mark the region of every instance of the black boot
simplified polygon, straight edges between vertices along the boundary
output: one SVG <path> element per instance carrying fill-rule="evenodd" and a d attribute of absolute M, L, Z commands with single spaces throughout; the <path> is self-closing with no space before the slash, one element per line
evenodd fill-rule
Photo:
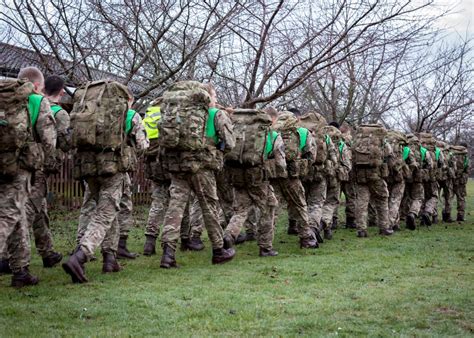
<path fill-rule="evenodd" d="M 259 256 L 262 257 L 268 257 L 277 256 L 278 254 L 278 252 L 274 250 L 272 249 L 274 248 L 269 249 L 261 248 L 259 250 Z"/>
<path fill-rule="evenodd" d="M 218 248 L 220 249 L 213 249 L 212 252 L 212 264 L 223 264 L 233 259 L 235 255 L 235 250 L 232 248 L 227 249 L 223 248 Z"/>
<path fill-rule="evenodd" d="M 200 251 L 204 249 L 205 247 L 201 239 L 199 238 L 191 238 L 189 239 L 188 239 L 185 245 L 186 245 L 186 249 L 192 251 Z"/>
<path fill-rule="evenodd" d="M 288 228 L 287 233 L 289 235 L 298 235 L 297 221 L 295 220 L 289 220 Z"/>
<path fill-rule="evenodd" d="M 233 248 L 235 242 L 232 236 L 230 235 L 225 235 L 223 239 L 223 248 L 225 249 L 229 249 Z"/>
<path fill-rule="evenodd" d="M 457 217 L 457 222 L 464 222 L 465 220 L 464 216 L 463 214 L 459 214 L 458 212 Z"/>
<path fill-rule="evenodd" d="M 324 229 L 324 239 L 329 240 L 331 240 L 333 236 L 333 233 L 331 228 L 328 228 Z"/>
<path fill-rule="evenodd" d="M 332 230 L 336 230 L 338 227 L 338 219 L 337 217 L 333 217 L 332 220 L 331 228 Z"/>
<path fill-rule="evenodd" d="M 19 288 L 30 285 L 35 285 L 39 283 L 39 279 L 37 277 L 30 274 L 28 267 L 24 267 L 26 268 L 22 268 L 19 272 L 14 272 L 11 281 L 11 286 L 14 287 Z"/>
<path fill-rule="evenodd" d="M 71 276 L 73 283 L 83 283 L 88 282 L 87 278 L 85 275 L 84 265 L 87 261 L 87 257 L 79 246 L 75 251 L 62 266 L 65 272 Z"/>
<path fill-rule="evenodd" d="M 406 228 L 408 228 L 410 230 L 415 230 L 416 228 L 415 215 L 412 213 L 408 213 L 406 217 Z"/>
<path fill-rule="evenodd" d="M 356 218 L 352 217 L 348 216 L 350 217 L 346 217 L 346 228 L 352 229 L 356 229 L 357 225 L 356 227 L 355 219 Z"/>
<path fill-rule="evenodd" d="M 246 233 L 246 241 L 255 241 L 256 239 L 256 237 L 254 233 L 253 232 L 250 232 Z"/>
<path fill-rule="evenodd" d="M 429 214 L 424 212 L 421 215 L 421 223 L 422 225 L 431 226 L 432 224 L 432 222 Z"/>
<path fill-rule="evenodd" d="M 435 213 L 432 217 L 432 224 L 438 224 L 438 215 L 436 214 Z"/>
<path fill-rule="evenodd" d="M 319 247 L 319 245 L 316 239 L 314 238 L 301 238 L 300 241 L 300 248 L 311 249 L 315 249 Z"/>
<path fill-rule="evenodd" d="M 235 245 L 239 245 L 244 243 L 245 242 L 247 238 L 247 234 L 243 233 L 240 233 L 237 237 L 235 241 Z"/>
<path fill-rule="evenodd" d="M 146 235 L 146 241 L 144 245 L 144 250 L 143 254 L 146 256 L 156 255 L 156 237 L 150 235 Z"/>
<path fill-rule="evenodd" d="M 160 267 L 163 268 L 167 269 L 172 268 L 178 268 L 178 266 L 175 259 L 175 251 L 172 247 L 167 244 L 164 244 L 163 249 L 163 254 L 161 258 Z"/>
<path fill-rule="evenodd" d="M 442 218 L 443 222 L 448 223 L 452 223 L 454 222 L 452 218 L 451 219 L 451 214 L 448 212 L 443 212 L 442 214 Z"/>
<path fill-rule="evenodd" d="M 103 263 L 102 272 L 105 273 L 119 272 L 122 269 L 115 256 L 115 254 L 111 253 L 105 253 L 104 251 L 103 256 Z"/>
<path fill-rule="evenodd" d="M 401 231 L 401 228 L 399 224 L 395 224 L 394 226 L 393 224 L 392 230 L 395 231 Z"/>
<path fill-rule="evenodd" d="M 361 229 L 363 230 L 358 230 L 357 233 L 357 237 L 362 238 L 366 238 L 368 237 L 368 233 L 367 230 Z"/>
<path fill-rule="evenodd" d="M 0 260 L 0 275 L 7 274 L 11 274 L 12 272 L 12 271 L 9 265 L 9 260 L 7 259 L 3 260 Z"/>
<path fill-rule="evenodd" d="M 60 263 L 63 257 L 60 253 L 54 252 L 52 253 L 46 257 L 42 258 L 44 268 L 51 268 L 55 266 Z"/>
<path fill-rule="evenodd" d="M 117 251 L 117 258 L 120 259 L 134 259 L 138 257 L 138 254 L 129 252 L 128 248 L 127 247 L 127 240 L 128 236 L 121 236 L 119 240 L 119 243 Z"/>
<path fill-rule="evenodd" d="M 323 243 L 324 241 L 323 237 L 321 236 L 321 232 L 318 227 L 311 227 L 312 230 L 315 236 L 318 243 Z"/>

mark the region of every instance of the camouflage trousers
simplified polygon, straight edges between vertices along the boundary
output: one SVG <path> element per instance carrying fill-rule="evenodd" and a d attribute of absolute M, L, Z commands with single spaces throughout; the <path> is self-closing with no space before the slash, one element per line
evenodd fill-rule
<path fill-rule="evenodd" d="M 81 211 L 78 233 L 78 242 L 83 251 L 89 259 L 93 256 L 96 249 L 105 241 L 105 245 L 102 245 L 102 251 L 115 254 L 118 245 L 119 229 L 117 218 L 120 211 L 120 203 L 124 188 L 125 173 L 118 173 L 112 176 L 105 176 L 91 177 L 86 179 L 87 186 Z"/>
<path fill-rule="evenodd" d="M 388 202 L 389 214 L 389 221 L 390 227 L 399 226 L 400 220 L 400 210 L 405 188 L 405 181 L 402 180 L 401 182 L 392 182 L 388 184 L 389 198 Z"/>
<path fill-rule="evenodd" d="M 422 211 L 427 214 L 430 215 L 436 215 L 437 213 L 436 209 L 438 201 L 438 194 L 439 186 L 437 181 L 427 181 L 429 182 L 424 182 L 423 186 L 424 188 L 424 202 L 422 206 Z"/>
<path fill-rule="evenodd" d="M 452 206 L 451 206 L 453 194 L 453 186 L 454 184 L 453 179 L 449 178 L 448 179 L 441 181 L 439 181 L 439 185 L 438 196 L 441 196 L 441 192 L 443 197 L 444 202 L 443 211 L 445 213 L 449 212 L 450 214 L 451 210 Z"/>
<path fill-rule="evenodd" d="M 367 224 L 369 201 L 373 204 L 377 214 L 377 221 L 380 229 L 389 229 L 388 206 L 388 202 L 389 194 L 387 185 L 384 179 L 380 177 L 378 178 L 372 177 L 372 178 L 363 183 L 357 182 L 356 190 L 357 194 L 356 205 L 356 222 L 358 230 L 367 230 Z"/>
<path fill-rule="evenodd" d="M 259 225 L 261 217 L 261 214 L 259 208 L 255 206 L 251 207 L 246 220 L 245 219 L 244 228 L 246 233 L 248 234 L 257 235 L 257 228 Z M 278 201 L 275 196 L 275 203 L 278 204 Z M 274 217 L 273 226 L 275 226 L 275 215 Z M 275 209 L 275 211 L 277 207 L 276 205 Z"/>
<path fill-rule="evenodd" d="M 47 201 L 46 199 L 48 190 L 47 181 L 47 175 L 41 171 L 37 171 L 33 174 L 34 176 L 30 193 L 26 205 L 26 212 L 28 225 L 32 227 L 36 248 L 41 257 L 46 257 L 54 252 L 52 235 L 49 226 L 49 219 L 47 207 Z"/>
<path fill-rule="evenodd" d="M 31 253 L 29 233 L 26 216 L 25 207 L 30 189 L 30 182 L 31 174 L 25 170 L 20 170 L 13 180 L 7 183 L 0 182 L 0 259 L 4 260 L 9 259 L 10 267 L 13 272 L 17 272 L 21 269 L 29 266 Z"/>
<path fill-rule="evenodd" d="M 455 178 L 454 181 L 453 188 L 454 196 L 456 197 L 457 201 L 457 212 L 458 216 L 460 216 L 464 217 L 465 213 L 465 209 L 467 192 L 467 186 L 468 178 L 466 173 L 464 176 Z"/>
<path fill-rule="evenodd" d="M 288 204 L 288 214 L 296 219 L 298 226 L 298 231 L 300 239 L 314 238 L 314 233 L 310 226 L 308 213 L 308 209 L 305 196 L 305 191 L 300 179 L 298 178 L 286 178 L 284 179 L 277 179 L 271 183 L 276 190 L 280 190 L 281 194 Z"/>
<path fill-rule="evenodd" d="M 337 177 L 331 176 L 327 180 L 327 187 L 326 198 L 323 207 L 322 211 L 321 226 L 325 226 L 330 228 L 332 225 L 332 221 L 334 216 L 337 212 L 340 201 L 341 184 Z"/>
<path fill-rule="evenodd" d="M 155 181 L 151 184 L 153 184 L 152 197 L 151 195 L 152 201 L 151 206 L 149 211 L 147 223 L 145 231 L 145 235 L 153 236 L 155 238 L 159 236 L 161 226 L 162 226 L 165 214 L 169 204 L 169 190 L 171 182 L 169 181 Z"/>
<path fill-rule="evenodd" d="M 213 249 L 223 248 L 223 231 L 219 223 L 218 214 L 218 201 L 215 176 L 215 172 L 208 170 L 202 169 L 195 173 L 171 173 L 170 199 L 169 206 L 165 214 L 163 231 L 161 239 L 163 245 L 168 245 L 175 249 L 180 236 L 181 224 L 191 191 L 195 193 L 202 211 L 203 218 Z"/>
<path fill-rule="evenodd" d="M 356 184 L 354 180 L 350 181 L 347 181 L 341 182 L 341 190 L 344 194 L 345 198 L 345 213 L 346 219 L 349 218 L 355 219 L 355 206 L 356 200 L 355 196 L 356 196 L 355 186 Z M 335 215 L 337 218 L 337 207 L 335 211 Z"/>
<path fill-rule="evenodd" d="M 323 179 L 304 183 L 304 187 L 306 196 L 306 200 L 308 209 L 309 223 L 311 227 L 320 229 L 321 223 L 322 214 L 324 203 L 326 199 L 327 185 L 327 181 L 324 177 Z"/>
<path fill-rule="evenodd" d="M 404 195 L 402 202 L 401 213 L 402 211 L 401 217 L 405 217 L 407 213 L 411 213 L 418 217 L 423 202 L 424 194 L 423 184 L 420 182 L 409 182 L 411 183 L 406 182 L 405 190 Z"/>
<path fill-rule="evenodd" d="M 249 216 L 253 206 L 257 207 L 260 213 L 260 219 L 256 229 L 257 240 L 258 246 L 264 249 L 271 249 L 274 235 L 274 222 L 275 210 L 278 203 L 274 194 L 272 186 L 267 182 L 263 182 L 241 187 L 234 187 L 234 202 L 233 207 L 234 213 L 228 225 L 225 230 L 225 235 L 229 235 L 236 239 Z"/>

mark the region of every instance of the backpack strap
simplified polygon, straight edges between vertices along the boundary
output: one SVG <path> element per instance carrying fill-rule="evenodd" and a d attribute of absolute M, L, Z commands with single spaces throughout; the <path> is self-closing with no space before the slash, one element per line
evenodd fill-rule
<path fill-rule="evenodd" d="M 331 141 L 330 136 L 326 134 L 325 137 L 325 141 L 327 146 L 329 146 L 329 145 Z"/>
<path fill-rule="evenodd" d="M 206 123 L 205 133 L 206 137 L 212 139 L 215 143 L 217 145 L 219 141 L 216 131 L 215 125 L 215 121 L 216 115 L 219 110 L 218 108 L 209 108 L 208 111 L 208 117 Z"/>
<path fill-rule="evenodd" d="M 305 128 L 301 127 L 297 128 L 297 129 L 299 136 L 299 141 L 300 139 L 299 146 L 299 150 L 302 151 L 303 151 L 307 141 L 308 135 L 309 130 Z"/>
<path fill-rule="evenodd" d="M 466 154 L 464 158 L 464 163 L 463 161 L 464 169 L 467 169 L 469 167 L 470 159 L 469 161 L 469 156 Z"/>
<path fill-rule="evenodd" d="M 438 162 L 440 157 L 441 149 L 437 147 L 435 149 L 435 156 L 436 162 Z"/>
<path fill-rule="evenodd" d="M 53 112 L 53 117 L 56 117 L 57 113 L 61 110 L 63 110 L 63 108 L 59 105 L 52 105 L 51 108 L 52 114 Z"/>
<path fill-rule="evenodd" d="M 340 140 L 339 145 L 339 152 L 342 157 L 343 150 L 345 145 L 345 142 L 342 140 Z"/>
<path fill-rule="evenodd" d="M 125 124 L 125 134 L 128 135 L 129 135 L 133 127 L 132 122 L 133 119 L 136 113 L 136 111 L 131 109 L 130 108 L 127 112 Z"/>
<path fill-rule="evenodd" d="M 422 146 L 420 146 L 421 159 L 422 163 L 424 163 L 426 158 L 427 149 Z"/>
<path fill-rule="evenodd" d="M 403 161 L 406 161 L 408 158 L 411 152 L 411 149 L 407 146 L 406 145 L 403 149 L 403 151 L 402 155 Z"/>
<path fill-rule="evenodd" d="M 44 97 L 42 95 L 36 94 L 31 94 L 28 99 L 28 108 L 30 116 L 30 120 L 32 129 L 34 129 L 39 115 L 41 104 L 42 101 Z"/>
<path fill-rule="evenodd" d="M 265 150 L 264 154 L 265 159 L 269 159 L 268 158 L 273 151 L 274 147 L 274 144 L 278 136 L 278 132 L 274 131 L 270 131 L 267 135 L 267 139 L 265 143 Z"/>

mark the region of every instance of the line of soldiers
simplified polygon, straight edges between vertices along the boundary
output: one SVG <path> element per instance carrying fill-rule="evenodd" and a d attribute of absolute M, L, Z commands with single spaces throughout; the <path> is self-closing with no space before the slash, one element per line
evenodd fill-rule
<path fill-rule="evenodd" d="M 29 272 L 30 251 L 29 228 L 33 228 L 36 246 L 46 268 L 61 263 L 62 255 L 54 251 L 47 212 L 47 176 L 57 172 L 68 150 L 74 153 L 74 176 L 83 183 L 85 191 L 77 232 L 76 248 L 62 266 L 74 283 L 86 283 L 85 264 L 92 259 L 97 248 L 101 247 L 104 274 L 122 270 L 116 258 L 135 259 L 138 255 L 127 250 L 128 233 L 133 225 L 130 173 L 135 170 L 138 157 L 145 155 L 146 175 L 153 183 L 152 203 L 145 231 L 144 256 L 156 255 L 156 241 L 161 231 L 161 268 L 176 268 L 176 247 L 180 240 L 182 250 L 203 251 L 202 233 L 205 226 L 212 246 L 212 264 L 222 264 L 234 259 L 236 245 L 256 238 L 260 257 L 277 256 L 278 252 L 273 247 L 275 220 L 285 203 L 288 211 L 288 235 L 298 235 L 300 248 L 315 249 L 325 240 L 331 240 L 339 222 L 337 217 L 341 193 L 345 195 L 346 228 L 357 228 L 357 237 L 368 237 L 367 227 L 371 222 L 379 226 L 379 234 L 387 236 L 400 229 L 400 220 L 405 219 L 407 228 L 416 229 L 416 217 L 427 226 L 437 222 L 437 206 L 441 189 L 444 197 L 443 221 L 451 222 L 451 201 L 456 195 L 459 221 L 464 221 L 466 188 L 469 166 L 466 145 L 449 146 L 426 133 L 405 135 L 395 131 L 387 131 L 380 125 L 363 125 L 354 130 L 339 127 L 337 123 L 328 124 L 318 113 L 301 113 L 296 107 L 280 113 L 272 107 L 264 110 L 223 108 L 218 105 L 216 91 L 212 85 L 191 81 L 177 82 L 149 107 L 143 120 L 132 108 L 133 96 L 127 87 L 112 81 L 89 82 L 75 91 L 73 111 L 69 114 L 58 105 L 64 92 L 64 82 L 58 77 L 51 77 L 44 81 L 41 72 L 33 66 L 20 70 L 17 81 L 2 81 L 0 87 L 1 117 L 2 141 L 13 146 L 2 148 L 0 193 L 0 273 L 12 273 L 12 287 L 38 284 L 38 279 Z"/>

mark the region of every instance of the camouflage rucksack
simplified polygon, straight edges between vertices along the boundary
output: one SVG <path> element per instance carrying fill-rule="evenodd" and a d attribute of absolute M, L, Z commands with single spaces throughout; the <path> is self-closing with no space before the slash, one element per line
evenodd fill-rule
<path fill-rule="evenodd" d="M 410 175 L 408 167 L 405 161 L 410 154 L 411 149 L 407 147 L 408 143 L 407 137 L 402 133 L 398 131 L 390 130 L 387 133 L 387 141 L 392 146 L 394 160 L 391 168 L 390 169 L 390 174 L 389 179 L 396 182 L 400 182 L 403 178 Z"/>
<path fill-rule="evenodd" d="M 384 144 L 387 133 L 386 129 L 382 126 L 378 124 L 365 124 L 359 126 L 356 131 L 352 148 L 353 154 L 353 161 L 354 165 L 364 167 L 373 167 L 371 168 L 380 167 L 384 162 Z"/>
<path fill-rule="evenodd" d="M 300 159 L 301 155 L 300 146 L 300 137 L 298 131 L 298 121 L 291 112 L 285 112 L 280 114 L 274 126 L 274 130 L 280 134 L 284 144 L 285 148 L 285 157 L 287 162 L 291 161 L 295 161 Z"/>
<path fill-rule="evenodd" d="M 0 80 L 0 178 L 10 178 L 16 175 L 20 166 L 27 169 L 39 169 L 42 165 L 44 156 L 40 145 L 35 142 L 34 137 L 34 126 L 38 117 L 41 103 L 43 97 L 33 93 L 34 87 L 32 83 L 25 80 Z"/>
<path fill-rule="evenodd" d="M 324 164 L 328 157 L 328 145 L 329 141 L 326 136 L 323 132 L 323 128 L 327 125 L 326 119 L 321 115 L 314 112 L 306 114 L 300 118 L 299 125 L 308 129 L 313 133 L 314 138 L 317 148 L 315 164 L 318 165 Z"/>
<path fill-rule="evenodd" d="M 426 148 L 431 152 L 433 153 L 435 152 L 436 144 L 436 140 L 431 133 L 426 133 L 420 132 L 418 135 L 418 137 L 422 146 Z"/>
<path fill-rule="evenodd" d="M 161 112 L 162 116 L 158 123 L 160 146 L 165 149 L 173 149 L 181 151 L 193 151 L 205 149 L 207 147 L 206 134 L 206 126 L 208 115 L 208 111 L 210 100 L 210 95 L 202 83 L 194 81 L 182 81 L 174 84 L 164 93 L 161 105 Z"/>
<path fill-rule="evenodd" d="M 234 126 L 234 134 L 236 138 L 236 145 L 230 152 L 225 155 L 225 159 L 228 164 L 238 164 L 251 167 L 264 164 L 265 158 L 265 153 L 269 139 L 269 133 L 272 122 L 271 118 L 265 112 L 251 109 L 237 109 L 233 111 L 232 119 Z"/>
<path fill-rule="evenodd" d="M 70 114 L 72 133 L 72 147 L 80 151 L 94 151 L 98 152 L 106 150 L 110 151 L 119 150 L 125 141 L 124 125 L 128 108 L 129 93 L 126 86 L 114 81 L 103 81 L 88 82 L 84 85 L 78 88 L 74 94 L 73 101 L 73 107 Z"/>
<path fill-rule="evenodd" d="M 450 148 L 454 158 L 456 170 L 455 171 L 456 177 L 461 177 L 465 172 L 466 174 L 469 167 L 469 157 L 468 152 L 466 147 L 457 145 L 455 146 L 451 145 Z"/>

